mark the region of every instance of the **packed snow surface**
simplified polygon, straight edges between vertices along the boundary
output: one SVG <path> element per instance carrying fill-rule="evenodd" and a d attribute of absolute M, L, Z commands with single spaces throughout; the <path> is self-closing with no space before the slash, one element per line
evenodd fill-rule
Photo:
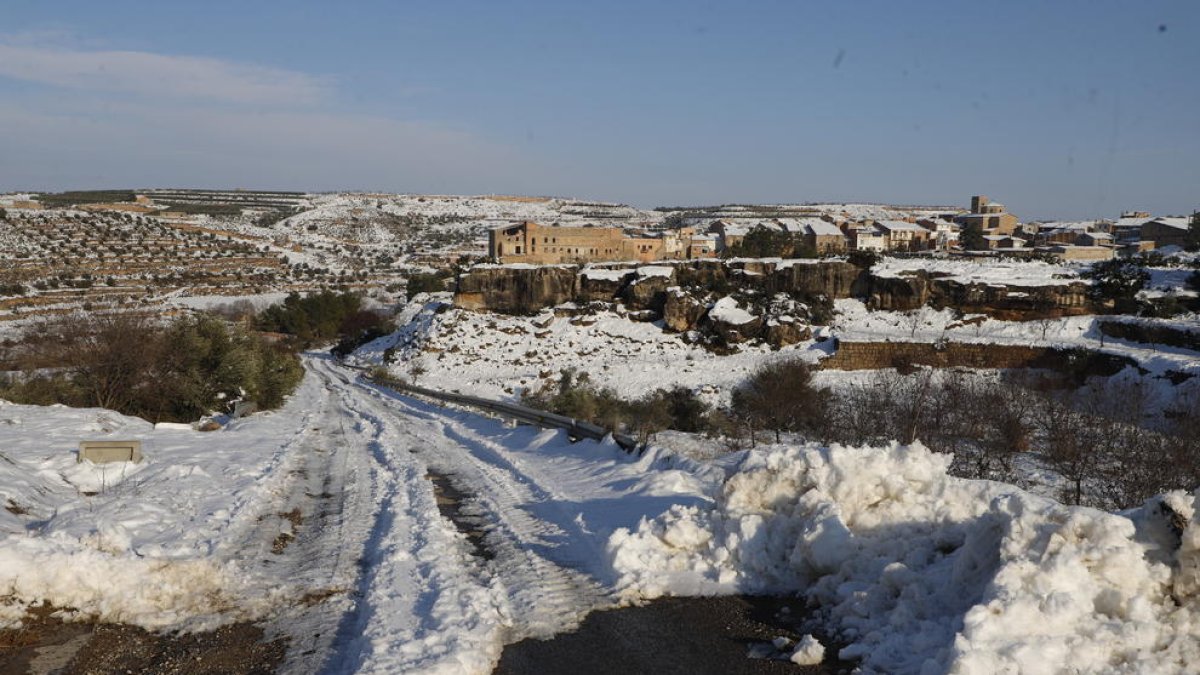
<path fill-rule="evenodd" d="M 612 535 L 608 551 L 625 593 L 635 598 L 677 594 L 797 591 L 820 608 L 831 629 L 846 643 L 839 656 L 860 660 L 865 672 L 918 673 L 1187 672 L 1200 657 L 1200 523 L 1192 513 L 1194 496 L 1177 492 L 1131 513 L 1117 514 L 1065 506 L 1004 484 L 948 477 L 949 458 L 916 445 L 879 448 L 776 446 L 746 453 L 710 506 L 674 506 L 668 513 Z M 1168 502 L 1176 515 L 1189 520 L 1180 549 L 1163 513 Z"/>

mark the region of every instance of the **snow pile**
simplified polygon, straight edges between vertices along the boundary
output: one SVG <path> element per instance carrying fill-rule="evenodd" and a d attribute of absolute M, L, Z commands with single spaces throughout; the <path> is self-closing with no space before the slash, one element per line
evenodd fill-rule
<path fill-rule="evenodd" d="M 756 317 L 745 310 L 738 307 L 736 300 L 731 297 L 724 297 L 719 300 L 713 305 L 709 311 L 709 317 L 716 321 L 734 325 L 741 325 L 752 322 Z"/>
<path fill-rule="evenodd" d="M 653 597 L 665 594 L 799 591 L 820 607 L 832 631 L 849 645 L 838 656 L 861 660 L 866 671 L 987 673 L 1020 672 L 1179 671 L 1200 657 L 1200 606 L 1194 592 L 1200 584 L 1200 525 L 1194 519 L 1186 530 L 1173 589 L 1173 547 L 1158 504 L 1124 516 L 1068 507 L 1003 484 L 948 477 L 949 458 L 922 447 L 893 445 L 885 449 L 776 446 L 746 454 L 711 507 L 680 507 L 610 537 L 609 554 L 627 597 Z M 1175 494 L 1172 511 L 1191 518 L 1191 496 Z M 1185 605 L 1177 607 L 1172 590 Z"/>
<path fill-rule="evenodd" d="M 790 661 L 798 665 L 816 665 L 821 663 L 824 657 L 825 649 L 823 645 L 813 636 L 810 634 L 802 637 L 795 647 L 790 657 Z"/>
<path fill-rule="evenodd" d="M 133 524 L 108 521 L 99 524 L 96 531 L 81 541 L 58 532 L 48 538 L 8 538 L 0 548 L 0 594 L 19 600 L 16 604 L 0 604 L 0 624 L 12 625 L 24 618 L 26 602 L 44 601 L 61 608 L 70 608 L 114 622 L 130 622 L 149 629 L 189 627 L 204 628 L 227 621 L 216 616 L 224 610 L 247 610 L 247 595 L 259 595 L 236 564 L 209 559 L 167 560 L 125 555 L 135 532 Z M 257 609 L 242 616 L 253 616 L 274 602 L 261 598 L 252 603 Z"/>

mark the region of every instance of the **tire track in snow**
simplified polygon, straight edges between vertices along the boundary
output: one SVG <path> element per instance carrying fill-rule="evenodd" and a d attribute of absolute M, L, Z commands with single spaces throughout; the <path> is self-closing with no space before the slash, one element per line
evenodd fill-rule
<path fill-rule="evenodd" d="M 408 450 L 422 438 L 411 434 L 388 413 L 371 403 L 342 373 L 323 360 L 309 363 L 337 391 L 350 428 L 359 439 L 357 451 L 371 458 L 375 507 L 363 552 L 353 605 L 341 618 L 333 648 L 323 662 L 322 673 L 369 672 L 489 672 L 499 656 L 507 613 L 503 596 L 490 583 L 484 570 L 470 555 L 465 539 L 439 513 L 431 485 L 425 478 L 425 468 Z"/>
<path fill-rule="evenodd" d="M 557 540 L 591 541 L 580 530 L 566 531 L 560 525 L 534 516 L 528 508 L 533 505 L 545 507 L 559 498 L 503 456 L 501 448 L 441 415 L 425 411 L 400 399 L 382 395 L 372 387 L 360 387 L 365 398 L 394 417 L 402 416 L 408 422 L 403 431 L 425 446 L 420 455 L 437 472 L 448 477 L 457 489 L 471 496 L 466 506 L 475 510 L 485 523 L 485 544 L 494 556 L 488 567 L 505 591 L 513 623 L 504 639 L 507 643 L 527 638 L 544 638 L 576 627 L 592 610 L 617 604 L 608 590 L 571 566 L 578 562 L 556 554 Z M 571 523 L 569 516 L 558 520 Z"/>

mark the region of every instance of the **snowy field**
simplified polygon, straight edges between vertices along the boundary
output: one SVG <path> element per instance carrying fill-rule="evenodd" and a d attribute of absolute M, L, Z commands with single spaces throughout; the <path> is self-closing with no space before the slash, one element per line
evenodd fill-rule
<path fill-rule="evenodd" d="M 533 318 L 467 311 L 446 306 L 448 294 L 435 299 L 424 297 L 406 306 L 396 319 L 401 330 L 361 348 L 353 357 L 358 365 L 378 365 L 389 348 L 394 360 L 390 367 L 394 373 L 424 386 L 510 400 L 547 382 L 556 382 L 561 369 L 574 368 L 586 373 L 594 384 L 611 388 L 625 398 L 635 398 L 661 387 L 684 386 L 696 391 L 712 404 L 728 403 L 729 393 L 760 365 L 771 360 L 796 356 L 815 362 L 832 351 L 832 340 L 811 340 L 776 351 L 763 344 L 742 344 L 730 355 L 718 356 L 663 329 L 661 322 L 638 322 L 611 310 L 580 317 L 556 317 L 548 310 Z M 869 311 L 860 300 L 835 300 L 835 317 L 830 327 L 816 327 L 817 337 L 856 341 L 954 342 L 1082 348 L 1130 357 L 1153 376 L 1169 372 L 1200 373 L 1200 361 L 1191 350 L 1112 339 L 1101 334 L 1092 315 L 1024 322 L 995 320 L 982 315 L 955 316 L 952 311 L 926 307 L 909 312 Z M 1164 322 L 1181 327 L 1195 326 L 1194 318 Z M 849 374 L 822 373 L 830 381 Z"/>
<path fill-rule="evenodd" d="M 546 382 L 556 382 L 561 369 L 574 368 L 586 373 L 594 384 L 612 388 L 625 397 L 637 397 L 661 387 L 684 386 L 695 389 L 714 402 L 727 400 L 728 392 L 767 359 L 798 354 L 813 361 L 827 353 L 822 343 L 805 343 L 776 352 L 765 345 L 745 345 L 735 354 L 717 358 L 700 346 L 684 342 L 679 335 L 664 331 L 660 323 L 634 322 L 622 314 L 607 311 L 580 317 L 556 317 L 549 310 L 533 318 L 490 314 L 441 307 L 440 301 L 423 303 L 418 299 L 398 315 L 399 332 L 368 344 L 354 355 L 360 365 L 380 364 L 385 350 L 392 349 L 397 360 L 391 370 L 415 383 L 442 389 L 498 398 L 515 398 L 522 390 L 535 390 Z"/>

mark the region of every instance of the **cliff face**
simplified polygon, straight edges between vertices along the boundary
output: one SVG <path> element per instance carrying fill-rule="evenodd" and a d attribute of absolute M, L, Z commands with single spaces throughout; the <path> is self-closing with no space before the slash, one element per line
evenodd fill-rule
<path fill-rule="evenodd" d="M 793 293 L 805 295 L 823 295 L 831 299 L 851 297 L 854 286 L 862 284 L 863 271 L 848 263 L 840 261 L 735 261 L 704 260 L 672 265 L 669 274 L 639 275 L 636 268 L 605 268 L 604 274 L 588 273 L 576 266 L 478 266 L 459 276 L 454 305 L 462 308 L 512 313 L 526 312 L 570 301 L 580 302 L 625 300 L 633 309 L 652 309 L 661 313 L 666 301 L 666 289 L 673 286 L 698 287 L 717 291 L 741 288 L 773 293 Z"/>
<path fill-rule="evenodd" d="M 477 266 L 458 278 L 454 301 L 456 307 L 473 310 L 488 310 L 511 314 L 526 314 L 577 299 L 579 289 L 578 269 L 571 266 Z"/>
<path fill-rule="evenodd" d="M 1005 320 L 1025 320 L 1095 313 L 1096 309 L 1087 295 L 1088 284 L 1084 282 L 1038 286 L 1013 286 L 979 283 L 965 283 L 953 279 L 941 278 L 920 271 L 903 277 L 884 277 L 865 275 L 862 294 L 871 309 L 899 311 L 912 310 L 927 304 L 937 308 L 951 307 L 966 313 L 979 313 Z"/>
<path fill-rule="evenodd" d="M 955 308 L 967 313 L 979 313 L 1010 321 L 1094 313 L 1085 282 L 1034 287 L 970 283 L 930 275 L 923 271 L 900 277 L 880 277 L 842 261 L 790 261 L 768 260 L 735 261 L 705 260 L 655 267 L 655 274 L 640 274 L 636 266 L 586 270 L 576 266 L 478 266 L 459 276 L 454 305 L 466 309 L 516 313 L 528 313 L 570 301 L 579 303 L 623 301 L 631 310 L 670 315 L 669 327 L 685 331 L 699 321 L 693 301 L 684 312 L 681 303 L 669 299 L 668 288 L 681 287 L 694 296 L 756 293 L 766 297 L 777 295 L 832 299 L 861 297 L 872 309 L 906 311 L 926 305 Z"/>

